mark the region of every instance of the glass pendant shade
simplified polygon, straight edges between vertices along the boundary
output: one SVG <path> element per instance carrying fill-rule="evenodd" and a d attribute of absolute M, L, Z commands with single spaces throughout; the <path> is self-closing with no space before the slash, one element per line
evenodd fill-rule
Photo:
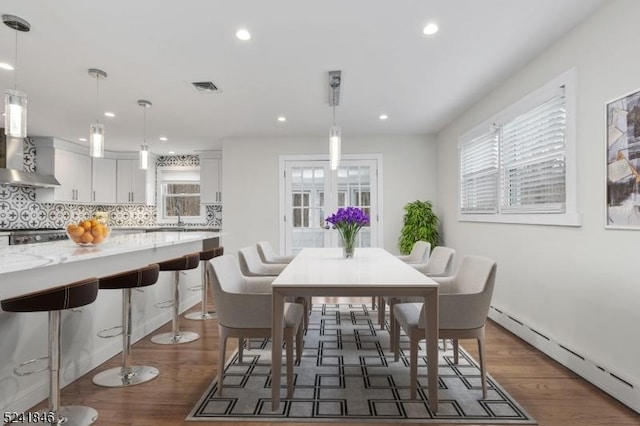
<path fill-rule="evenodd" d="M 149 167 L 149 153 L 148 146 L 146 145 L 141 145 L 141 148 L 139 152 L 139 168 L 143 170 L 147 170 Z"/>
<path fill-rule="evenodd" d="M 90 139 L 89 144 L 90 152 L 90 156 L 98 158 L 104 156 L 104 136 L 105 130 L 104 126 L 100 123 L 90 123 Z"/>
<path fill-rule="evenodd" d="M 331 170 L 337 170 L 341 155 L 341 131 L 340 127 L 336 126 L 332 126 L 330 129 L 329 148 L 330 166 Z"/>
<path fill-rule="evenodd" d="M 5 135 L 18 138 L 23 138 L 27 136 L 27 94 L 16 90 L 6 90 L 5 95 Z"/>

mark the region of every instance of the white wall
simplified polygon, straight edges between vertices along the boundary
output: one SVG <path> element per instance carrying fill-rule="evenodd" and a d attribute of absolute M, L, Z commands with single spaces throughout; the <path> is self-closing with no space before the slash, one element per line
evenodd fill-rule
<path fill-rule="evenodd" d="M 448 126 L 438 136 L 438 163 L 451 166 L 439 168 L 437 198 L 443 211 L 445 242 L 456 248 L 459 254 L 482 254 L 498 260 L 498 273 L 493 305 L 516 317 L 526 325 L 539 331 L 606 370 L 587 371 L 580 360 L 567 352 L 556 352 L 545 343 L 539 344 L 541 348 L 636 409 L 640 411 L 640 368 L 638 364 L 640 345 L 637 328 L 640 324 L 640 284 L 636 269 L 640 252 L 640 232 L 605 229 L 605 103 L 640 88 L 640 55 L 638 51 L 638 19 L 640 15 L 640 2 L 633 0 L 614 0 L 586 21 Z M 482 121 L 572 67 L 577 69 L 577 132 L 578 198 L 584 224 L 578 228 L 457 222 L 457 145 L 459 136 Z M 609 373 L 613 373 L 636 387 L 619 386 Z"/>
<path fill-rule="evenodd" d="M 279 238 L 279 156 L 298 154 L 328 154 L 328 138 L 299 138 L 277 139 L 257 138 L 253 139 L 229 140 L 223 142 L 223 229 L 226 234 L 222 241 L 227 253 L 236 253 L 239 248 L 264 240 L 270 241 L 277 251 Z M 388 136 L 355 138 L 343 136 L 342 147 L 343 154 L 367 153 L 382 154 L 384 180 L 382 213 L 384 217 L 383 234 L 385 249 L 397 253 L 396 243 L 402 226 L 403 206 L 408 202 L 418 199 L 436 201 L 436 148 L 434 139 L 429 137 Z"/>

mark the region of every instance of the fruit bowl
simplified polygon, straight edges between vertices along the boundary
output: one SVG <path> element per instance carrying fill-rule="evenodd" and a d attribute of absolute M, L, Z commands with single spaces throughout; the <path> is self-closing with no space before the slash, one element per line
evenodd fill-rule
<path fill-rule="evenodd" d="M 66 232 L 70 240 L 81 246 L 95 246 L 105 241 L 108 237 L 110 233 L 109 227 L 96 219 L 88 219 L 80 222 L 67 225 Z"/>

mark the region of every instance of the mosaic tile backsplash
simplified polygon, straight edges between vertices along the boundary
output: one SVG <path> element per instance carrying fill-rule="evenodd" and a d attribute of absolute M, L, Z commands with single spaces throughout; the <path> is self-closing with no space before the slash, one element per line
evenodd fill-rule
<path fill-rule="evenodd" d="M 109 222 L 112 227 L 142 227 L 157 226 L 156 217 L 156 207 L 136 204 L 128 205 L 71 204 L 53 203 L 36 203 L 36 192 L 34 188 L 0 185 L 0 230 L 5 230 L 29 228 L 61 228 L 72 222 L 91 217 L 95 211 L 106 211 L 109 216 Z M 205 223 L 184 225 L 194 227 L 209 227 L 222 228 L 222 205 L 207 205 Z M 199 157 L 192 155 L 182 156 L 166 156 L 158 157 L 157 164 L 165 166 L 199 166 Z M 25 171 L 35 172 L 37 163 L 35 146 L 31 140 L 27 138 L 24 144 L 24 159 Z"/>

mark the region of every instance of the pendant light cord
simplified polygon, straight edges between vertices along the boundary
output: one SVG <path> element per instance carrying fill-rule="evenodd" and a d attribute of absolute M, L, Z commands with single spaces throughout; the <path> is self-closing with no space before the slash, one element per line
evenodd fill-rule
<path fill-rule="evenodd" d="M 146 144 L 146 111 L 147 107 L 145 106 L 143 106 L 143 142 L 145 146 Z"/>
<path fill-rule="evenodd" d="M 15 59 L 14 64 L 15 62 L 14 77 L 14 90 L 18 91 L 17 90 L 17 86 L 18 68 L 18 30 L 15 30 Z"/>
<path fill-rule="evenodd" d="M 99 83 L 100 77 L 97 73 L 96 76 L 96 94 L 97 92 L 96 99 L 96 123 L 99 123 Z"/>

